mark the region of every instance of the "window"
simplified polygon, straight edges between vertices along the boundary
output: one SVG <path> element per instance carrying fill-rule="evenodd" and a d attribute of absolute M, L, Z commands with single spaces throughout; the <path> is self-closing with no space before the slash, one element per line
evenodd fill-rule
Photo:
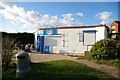
<path fill-rule="evenodd" d="M 65 47 L 65 40 L 63 40 L 63 47 Z"/>
<path fill-rule="evenodd" d="M 112 31 L 113 29 L 112 33 L 116 33 L 116 32 L 115 30 L 116 26 L 112 26 Z"/>
<path fill-rule="evenodd" d="M 65 35 L 63 35 L 63 47 L 65 47 Z"/>
<path fill-rule="evenodd" d="M 116 27 L 117 26 L 112 26 L 112 29 L 115 29 Z"/>
<path fill-rule="evenodd" d="M 79 42 L 82 42 L 83 40 L 83 34 L 81 33 L 79 33 Z"/>
<path fill-rule="evenodd" d="M 96 41 L 96 30 L 85 30 L 84 32 L 83 30 L 84 37 L 83 41 L 84 39 L 83 44 L 86 45 L 93 45 Z"/>
<path fill-rule="evenodd" d="M 46 36 L 44 40 L 45 44 L 43 45 L 50 46 L 62 46 L 62 36 L 54 36 L 50 35 L 52 36 L 48 35 L 50 36 Z"/>

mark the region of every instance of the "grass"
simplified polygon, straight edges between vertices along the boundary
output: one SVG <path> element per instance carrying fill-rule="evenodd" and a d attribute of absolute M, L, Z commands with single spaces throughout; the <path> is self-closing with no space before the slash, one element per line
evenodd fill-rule
<path fill-rule="evenodd" d="M 117 60 L 101 60 L 93 59 L 89 59 L 89 58 L 85 56 L 82 56 L 76 59 L 78 59 L 89 60 L 94 62 L 98 64 L 103 64 L 111 66 L 116 67 L 119 69 L 120 69 L 120 60 L 116 59 Z"/>
<path fill-rule="evenodd" d="M 64 80 L 62 79 L 69 80 L 88 80 L 88 77 L 91 80 L 117 80 L 115 77 L 109 75 L 104 73 L 88 67 L 82 64 L 75 62 L 67 60 L 59 60 L 57 61 L 51 61 L 47 62 L 33 63 L 31 65 L 31 74 L 25 79 L 15 78 L 15 74 L 16 70 L 15 66 L 7 68 L 7 70 L 3 69 L 3 79 L 1 80 L 12 80 L 10 79 L 17 80 Z"/>
<path fill-rule="evenodd" d="M 80 56 L 76 59 L 81 59 L 85 60 L 83 59 L 87 60 L 90 59 L 85 56 Z"/>
<path fill-rule="evenodd" d="M 103 64 L 111 66 L 116 67 L 120 69 L 120 60 L 91 60 L 94 62 L 99 64 Z"/>

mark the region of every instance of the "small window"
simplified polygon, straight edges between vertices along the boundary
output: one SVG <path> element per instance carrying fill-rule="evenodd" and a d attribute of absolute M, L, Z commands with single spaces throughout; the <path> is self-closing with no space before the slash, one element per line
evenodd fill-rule
<path fill-rule="evenodd" d="M 65 47 L 65 35 L 63 35 L 63 47 Z"/>
<path fill-rule="evenodd" d="M 79 42 L 83 42 L 83 34 L 81 33 L 79 33 Z"/>
<path fill-rule="evenodd" d="M 96 33 L 94 32 L 84 32 L 84 45 L 93 45 L 95 43 L 96 39 Z"/>
<path fill-rule="evenodd" d="M 112 26 L 112 29 L 115 29 L 116 27 L 117 26 Z"/>
<path fill-rule="evenodd" d="M 63 47 L 65 47 L 65 40 L 63 40 Z"/>

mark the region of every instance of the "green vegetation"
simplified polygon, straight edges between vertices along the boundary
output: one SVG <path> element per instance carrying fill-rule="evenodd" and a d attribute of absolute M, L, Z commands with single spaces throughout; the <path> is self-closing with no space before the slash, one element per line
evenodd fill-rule
<path fill-rule="evenodd" d="M 19 46 L 22 44 L 26 44 L 31 43 L 29 44 L 34 44 L 34 34 L 32 33 L 9 33 L 1 32 L 2 34 L 3 39 L 4 37 L 9 36 L 16 40 L 17 41 L 19 41 L 18 47 Z"/>
<path fill-rule="evenodd" d="M 2 33 L 2 66 L 4 67 L 8 67 L 10 65 L 11 61 L 11 60 L 14 54 L 15 55 L 16 54 L 15 49 L 16 47 L 16 50 L 18 46 L 19 48 L 21 44 L 26 44 L 31 43 L 29 44 L 34 44 L 34 34 L 30 33 L 10 33 L 0 32 L 1 35 Z"/>
<path fill-rule="evenodd" d="M 113 29 L 111 29 L 110 28 L 109 33 L 111 33 L 115 30 Z"/>
<path fill-rule="evenodd" d="M 92 47 L 90 51 L 85 53 L 87 55 L 79 57 L 78 59 L 81 59 L 90 60 L 94 62 L 99 64 L 103 64 L 119 68 L 120 70 L 120 59 L 119 61 L 120 57 L 120 41 L 119 41 L 112 39 L 105 39 L 101 40 L 95 43 Z"/>
<path fill-rule="evenodd" d="M 116 68 L 120 69 L 120 60 L 116 59 L 117 60 L 103 60 L 91 59 L 85 56 L 81 56 L 78 58 L 77 59 L 89 60 L 98 64 L 104 64 L 110 66 L 116 67 Z"/>
<path fill-rule="evenodd" d="M 32 63 L 31 66 L 31 72 L 30 76 L 26 79 L 18 79 L 21 80 L 49 80 L 47 79 L 52 80 L 61 80 L 65 79 L 66 80 L 88 80 L 88 77 L 91 80 L 117 80 L 115 77 L 109 75 L 104 73 L 88 67 L 82 64 L 76 62 L 65 60 L 59 60 L 57 61 L 42 62 L 40 63 Z M 13 79 L 14 80 L 19 78 L 15 78 L 15 66 L 12 67 L 9 67 L 7 70 L 3 69 L 3 80 Z"/>
<path fill-rule="evenodd" d="M 91 60 L 94 62 L 99 64 L 103 64 L 111 66 L 116 67 L 120 69 L 120 60 Z"/>
<path fill-rule="evenodd" d="M 103 60 L 101 59 L 105 60 L 112 59 L 119 59 L 120 57 L 120 41 L 119 41 L 112 39 L 104 39 L 102 40 L 101 40 L 95 43 L 92 47 L 90 51 L 90 52 L 87 53 L 87 57 L 88 56 L 93 59 Z"/>
<path fill-rule="evenodd" d="M 2 40 L 2 67 L 8 67 L 12 61 L 13 54 L 14 56 L 16 54 L 16 52 L 12 50 L 16 49 L 15 48 L 15 40 L 12 38 L 8 36 L 6 38 L 5 36 Z"/>

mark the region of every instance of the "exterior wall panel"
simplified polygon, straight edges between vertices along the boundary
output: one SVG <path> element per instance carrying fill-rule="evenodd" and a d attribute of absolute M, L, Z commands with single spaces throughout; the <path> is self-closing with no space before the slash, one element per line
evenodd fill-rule
<path fill-rule="evenodd" d="M 78 40 L 80 39 L 80 34 L 82 34 L 83 35 L 82 38 L 84 38 L 84 37 L 83 33 L 84 35 L 83 31 L 89 31 L 93 30 L 91 31 L 96 31 L 94 35 L 94 33 L 88 34 L 90 36 L 86 37 L 86 42 L 90 41 L 89 42 L 89 44 L 92 40 L 93 41 L 92 44 L 95 42 L 96 42 L 107 37 L 106 34 L 107 36 L 106 27 L 104 26 L 101 27 L 93 27 L 89 28 L 91 27 L 86 28 L 82 27 L 84 28 L 74 28 L 62 29 L 64 28 L 60 29 L 57 29 L 57 33 L 53 35 L 54 34 L 46 35 L 48 34 L 44 34 L 44 30 L 39 30 L 39 33 L 42 35 L 44 35 L 44 46 L 49 46 L 49 52 L 52 53 L 78 53 L 80 54 L 90 50 L 92 46 L 88 45 L 84 45 L 84 41 L 80 40 L 82 41 Z"/>

